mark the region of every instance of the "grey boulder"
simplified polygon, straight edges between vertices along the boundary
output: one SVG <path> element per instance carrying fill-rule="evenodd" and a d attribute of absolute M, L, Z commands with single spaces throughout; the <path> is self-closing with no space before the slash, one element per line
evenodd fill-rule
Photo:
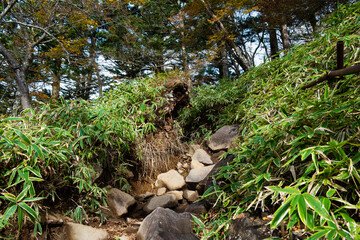
<path fill-rule="evenodd" d="M 215 165 L 210 165 L 205 167 L 193 169 L 189 172 L 189 174 L 186 178 L 186 182 L 189 183 L 198 183 L 205 179 L 214 166 Z"/>
<path fill-rule="evenodd" d="M 159 207 L 170 208 L 175 207 L 178 205 L 178 201 L 175 195 L 173 194 L 167 194 L 160 196 L 156 196 L 150 199 L 144 207 L 143 210 L 148 213 L 152 212 L 154 210 Z"/>
<path fill-rule="evenodd" d="M 169 209 L 166 209 L 159 207 L 144 219 L 137 233 L 137 240 L 198 240 L 199 238 L 195 236 L 192 232 L 192 222 L 191 224 L 192 216 L 188 213 L 183 213 L 179 214 Z"/>
<path fill-rule="evenodd" d="M 136 202 L 135 198 L 128 194 L 118 189 L 114 188 L 111 188 L 107 193 L 107 198 L 108 196 L 107 202 L 110 209 L 112 213 L 115 217 L 119 217 L 127 213 L 130 206 L 136 203 Z"/>
<path fill-rule="evenodd" d="M 211 157 L 205 150 L 201 149 L 197 149 L 192 157 L 193 162 L 194 161 L 197 160 L 197 161 L 206 165 L 210 165 L 213 164 L 213 160 L 212 162 Z"/>
<path fill-rule="evenodd" d="M 238 133 L 239 127 L 238 125 L 226 125 L 221 128 L 214 133 L 210 139 L 208 143 L 209 148 L 214 151 L 216 151 L 230 148 L 231 144 L 234 139 L 238 137 Z"/>

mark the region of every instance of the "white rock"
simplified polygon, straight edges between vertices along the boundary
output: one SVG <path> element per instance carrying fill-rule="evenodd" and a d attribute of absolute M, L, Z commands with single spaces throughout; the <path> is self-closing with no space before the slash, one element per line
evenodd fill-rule
<path fill-rule="evenodd" d="M 188 190 L 184 190 L 184 195 L 183 193 L 184 198 L 191 202 L 193 202 L 197 200 L 198 200 L 199 196 L 197 191 Z"/>
<path fill-rule="evenodd" d="M 194 159 L 194 160 L 191 161 L 191 169 L 195 169 L 204 167 L 205 165 Z"/>
<path fill-rule="evenodd" d="M 165 185 L 162 181 L 156 180 L 154 185 L 156 188 L 160 188 L 165 187 Z"/>
<path fill-rule="evenodd" d="M 183 165 L 183 169 L 184 167 L 185 169 L 189 167 L 189 164 L 188 163 L 184 163 Z"/>
<path fill-rule="evenodd" d="M 198 183 L 205 179 L 214 166 L 215 165 L 210 165 L 202 168 L 192 169 L 189 174 L 186 178 L 186 182 L 191 183 Z"/>
<path fill-rule="evenodd" d="M 159 185 L 163 184 L 170 190 L 175 190 L 180 189 L 185 185 L 185 181 L 183 176 L 179 174 L 176 170 L 171 170 L 167 172 L 159 175 L 158 174 L 157 180 Z"/>
<path fill-rule="evenodd" d="M 178 200 L 182 200 L 183 198 L 183 191 L 170 191 L 166 193 L 169 194 L 173 194 L 176 198 Z"/>
<path fill-rule="evenodd" d="M 177 165 L 177 169 L 182 169 L 183 167 L 181 162 L 178 162 Z"/>
<path fill-rule="evenodd" d="M 165 187 L 162 187 L 157 190 L 157 195 L 160 196 L 165 194 L 167 190 Z"/>
<path fill-rule="evenodd" d="M 72 240 L 103 240 L 108 239 L 108 234 L 105 230 L 101 229 L 97 229 L 92 227 L 80 224 L 74 223 L 69 223 L 71 222 L 67 223 L 66 223 L 65 227 L 68 234 L 67 238 L 65 239 Z"/>

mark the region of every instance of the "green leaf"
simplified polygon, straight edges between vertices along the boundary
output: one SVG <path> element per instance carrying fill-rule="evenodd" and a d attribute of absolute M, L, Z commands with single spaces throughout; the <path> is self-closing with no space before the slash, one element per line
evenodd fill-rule
<path fill-rule="evenodd" d="M 43 153 L 42 152 L 38 146 L 34 144 L 31 144 L 31 147 L 35 150 L 38 155 L 38 157 L 42 158 L 43 157 Z"/>
<path fill-rule="evenodd" d="M 16 140 L 13 142 L 13 143 L 20 147 L 22 149 L 26 151 L 28 150 L 28 146 L 24 143 L 20 141 Z"/>
<path fill-rule="evenodd" d="M 313 196 L 308 193 L 304 193 L 303 195 L 305 200 L 310 207 L 317 213 L 325 219 L 332 222 L 333 220 L 330 216 L 328 212 L 325 208 L 317 198 Z"/>
<path fill-rule="evenodd" d="M 33 202 L 45 199 L 45 197 L 35 197 L 33 198 L 25 198 L 24 197 L 23 202 Z"/>
<path fill-rule="evenodd" d="M 278 192 L 290 193 L 288 194 L 296 195 L 301 194 L 301 190 L 300 192 L 298 189 L 291 187 L 286 187 L 282 189 Z"/>
<path fill-rule="evenodd" d="M 192 216 L 194 220 L 194 221 L 200 228 L 204 229 L 205 227 L 204 223 L 198 218 L 196 216 Z"/>
<path fill-rule="evenodd" d="M 40 171 L 37 170 L 29 166 L 26 168 L 35 175 L 40 178 L 42 177 Z"/>
<path fill-rule="evenodd" d="M 353 237 L 349 232 L 342 229 L 341 229 L 337 231 L 339 235 L 345 239 L 353 239 Z"/>
<path fill-rule="evenodd" d="M 311 148 L 309 149 L 305 149 L 301 151 L 301 160 L 305 160 L 313 151 L 315 149 Z"/>
<path fill-rule="evenodd" d="M 330 231 L 332 230 L 325 229 L 327 230 L 323 230 L 318 232 L 314 234 L 305 240 L 317 240 L 324 236 Z"/>
<path fill-rule="evenodd" d="M 20 202 L 19 204 L 18 202 L 18 206 L 24 210 L 27 214 L 31 220 L 33 222 L 38 221 L 38 217 L 37 214 L 34 209 L 33 209 L 25 203 L 24 202 Z"/>
<path fill-rule="evenodd" d="M 286 187 L 282 188 L 274 186 L 267 186 L 266 188 L 276 192 L 280 192 L 287 193 L 293 195 L 297 195 L 302 193 L 297 189 L 292 187 Z"/>
<path fill-rule="evenodd" d="M 9 117 L 2 120 L 7 121 L 21 121 L 25 119 L 18 117 L 17 117 Z"/>
<path fill-rule="evenodd" d="M 17 205 L 13 203 L 6 209 L 6 210 L 2 217 L 0 219 L 4 219 L 4 221 L 6 221 L 15 213 L 17 209 Z"/>
<path fill-rule="evenodd" d="M 28 138 L 21 132 L 19 130 L 15 130 L 16 134 L 20 136 L 20 138 L 28 144 L 30 144 L 30 142 L 29 138 Z"/>
<path fill-rule="evenodd" d="M 335 189 L 329 189 L 326 194 L 327 197 L 332 197 L 336 191 Z"/>
<path fill-rule="evenodd" d="M 306 218 L 307 220 L 307 208 L 305 200 L 303 196 L 301 195 L 298 202 L 298 213 L 302 222 L 305 224 L 307 223 Z"/>
<path fill-rule="evenodd" d="M 271 224 L 270 223 L 271 228 L 276 228 L 283 220 L 286 216 L 290 209 L 290 205 L 292 200 L 293 200 L 293 196 L 290 196 L 276 211 L 274 214 L 274 218 L 272 219 Z"/>
<path fill-rule="evenodd" d="M 18 211 L 18 227 L 19 231 L 21 230 L 23 223 L 24 213 L 23 209 L 19 208 Z"/>
<path fill-rule="evenodd" d="M 16 201 L 16 202 L 20 202 L 27 194 L 31 186 L 30 185 L 26 185 L 21 193 L 17 196 Z"/>
<path fill-rule="evenodd" d="M 281 166 L 281 163 L 279 158 L 276 158 L 273 160 L 276 166 L 279 167 Z"/>
<path fill-rule="evenodd" d="M 326 239 L 331 240 L 335 238 L 333 237 L 335 237 L 337 233 L 336 229 L 332 230 L 330 230 L 326 236 Z"/>
<path fill-rule="evenodd" d="M 7 200 L 11 202 L 14 202 L 15 204 L 16 200 L 16 196 L 14 194 L 8 193 L 2 193 L 3 196 L 0 198 Z"/>
<path fill-rule="evenodd" d="M 13 143 L 13 142 L 9 140 L 9 139 L 2 135 L 0 135 L 0 137 L 4 139 L 8 144 L 12 145 Z"/>

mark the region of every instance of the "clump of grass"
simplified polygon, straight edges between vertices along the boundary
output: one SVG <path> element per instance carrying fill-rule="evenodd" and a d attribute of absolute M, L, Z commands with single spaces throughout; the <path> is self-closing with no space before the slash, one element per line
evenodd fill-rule
<path fill-rule="evenodd" d="M 112 182 L 94 182 L 95 166 L 101 167 L 111 173 L 111 178 L 116 180 L 119 187 L 129 188 L 124 173 L 129 172 L 125 169 L 133 162 L 127 162 L 126 156 L 135 155 L 130 152 L 141 152 L 135 147 L 137 142 L 141 142 L 144 137 L 155 131 L 157 122 L 164 117 L 165 112 L 162 108 L 166 102 L 164 95 L 164 86 L 157 84 L 158 79 L 149 78 L 121 84 L 101 98 L 92 102 L 81 100 L 69 102 L 64 101 L 43 105 L 39 112 L 35 112 L 29 117 L 9 117 L 0 119 L 0 206 L 1 210 L 0 221 L 0 230 L 10 226 L 10 222 L 17 220 L 19 233 L 25 219 L 30 219 L 34 224 L 34 234 L 41 233 L 41 228 L 39 216 L 39 204 L 43 199 L 57 201 L 57 192 L 64 188 L 68 189 L 69 198 L 73 198 L 75 205 L 75 209 L 70 211 L 76 220 L 81 221 L 87 216 L 86 211 L 100 212 L 100 207 L 105 204 L 106 191 L 101 186 Z M 132 161 L 140 161 L 136 157 Z"/>

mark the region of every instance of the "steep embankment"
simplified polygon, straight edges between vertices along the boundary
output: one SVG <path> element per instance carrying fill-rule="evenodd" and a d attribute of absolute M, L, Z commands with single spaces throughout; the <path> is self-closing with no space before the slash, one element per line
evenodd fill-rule
<path fill-rule="evenodd" d="M 207 220 L 209 225 L 200 226 L 203 239 L 211 238 L 218 234 L 223 238 L 229 230 L 229 220 L 236 218 L 235 214 L 245 210 L 259 209 L 266 211 L 275 212 L 270 226 L 274 228 L 285 221 L 288 230 L 286 234 L 294 232 L 301 222 L 310 234 L 314 234 L 312 240 L 324 236 L 328 239 L 332 239 L 336 236 L 350 239 L 358 234 L 360 219 L 356 213 L 359 201 L 360 167 L 359 141 L 360 137 L 360 99 L 359 94 L 360 78 L 358 73 L 324 82 L 309 88 L 301 89 L 306 84 L 317 79 L 324 73 L 336 68 L 336 41 L 344 41 L 345 51 L 345 67 L 349 67 L 360 63 L 360 2 L 349 6 L 343 6 L 338 11 L 327 17 L 323 24 L 323 31 L 310 43 L 294 47 L 291 51 L 283 53 L 282 57 L 252 70 L 235 81 L 225 81 L 216 86 L 209 86 L 197 89 L 195 96 L 191 101 L 192 107 L 185 110 L 182 114 L 183 123 L 189 130 L 193 125 L 193 130 L 209 127 L 209 121 L 214 127 L 226 124 L 239 124 L 242 135 L 231 152 L 237 155 L 233 163 L 218 174 L 219 188 L 215 192 L 221 199 L 218 204 L 219 209 L 227 205 L 227 211 L 219 211 L 217 216 Z"/>

